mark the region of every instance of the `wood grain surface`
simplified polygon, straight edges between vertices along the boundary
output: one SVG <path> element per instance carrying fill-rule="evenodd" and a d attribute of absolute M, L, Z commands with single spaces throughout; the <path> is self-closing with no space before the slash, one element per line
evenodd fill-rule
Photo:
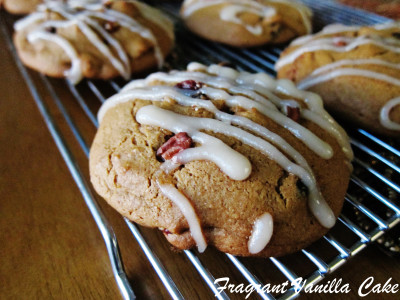
<path fill-rule="evenodd" d="M 122 299 L 114 279 L 105 245 L 101 235 L 47 128 L 15 63 L 2 33 L 0 40 L 0 241 L 0 299 Z M 98 199 L 118 238 L 127 274 L 138 299 L 169 299 L 170 297 L 121 217 L 105 204 L 103 200 Z M 398 258 L 388 258 L 372 244 L 333 274 L 329 275 L 325 281 L 342 278 L 343 282 L 349 284 L 351 292 L 340 297 L 342 299 L 359 299 L 357 289 L 366 278 L 373 276 L 376 283 L 384 283 L 391 277 L 393 284 L 400 282 L 400 262 Z M 171 276 L 186 299 L 214 299 L 213 295 L 184 255 L 171 250 L 169 245 L 158 231 L 141 228 L 142 233 Z M 44 87 L 40 75 L 30 72 L 56 122 L 86 178 L 88 178 L 87 159 Z M 96 129 L 88 120 L 66 87 L 64 81 L 51 79 L 57 94 L 79 128 L 86 143 L 90 145 Z M 230 276 L 232 282 L 237 284 L 247 282 L 232 266 L 225 256 L 209 248 L 199 259 L 210 268 L 215 277 Z M 268 259 L 245 259 L 254 269 L 254 273 L 266 282 L 278 283 L 285 280 Z M 303 299 L 336 299 L 338 295 L 316 294 L 303 294 Z M 370 295 L 365 299 L 398 299 L 400 294 L 388 294 Z M 243 294 L 228 294 L 234 299 L 245 299 Z M 259 299 L 253 295 L 249 299 Z M 93 103 L 94 108 L 100 103 Z"/>

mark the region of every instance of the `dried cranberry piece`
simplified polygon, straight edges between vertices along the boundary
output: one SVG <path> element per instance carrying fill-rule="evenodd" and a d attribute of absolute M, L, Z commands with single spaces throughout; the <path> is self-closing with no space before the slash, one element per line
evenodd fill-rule
<path fill-rule="evenodd" d="M 203 83 L 202 82 L 198 82 L 193 80 L 187 80 L 176 84 L 176 87 L 180 89 L 191 90 L 196 90 L 200 89 L 203 85 Z"/>
<path fill-rule="evenodd" d="M 343 39 L 339 37 L 337 38 L 335 38 L 333 42 L 335 46 L 342 47 L 347 46 L 348 43 Z"/>
<path fill-rule="evenodd" d="M 300 111 L 299 107 L 287 106 L 286 109 L 286 113 L 289 118 L 296 122 L 298 122 L 300 118 Z"/>
<path fill-rule="evenodd" d="M 171 234 L 171 233 L 168 229 L 164 229 L 163 232 L 166 236 L 167 235 Z"/>
<path fill-rule="evenodd" d="M 164 160 L 169 160 L 177 154 L 182 151 L 192 146 L 192 140 L 188 135 L 186 132 L 179 132 L 174 136 L 172 137 L 161 146 L 157 151 L 157 156 L 161 156 Z"/>

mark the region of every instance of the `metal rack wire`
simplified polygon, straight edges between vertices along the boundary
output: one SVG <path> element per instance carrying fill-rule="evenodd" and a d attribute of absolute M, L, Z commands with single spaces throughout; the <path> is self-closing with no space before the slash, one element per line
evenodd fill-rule
<path fill-rule="evenodd" d="M 356 155 L 354 163 L 355 169 L 346 198 L 345 206 L 336 226 L 319 242 L 329 255 L 321 254 L 317 247 L 312 246 L 295 254 L 296 258 L 306 262 L 311 266 L 304 274 L 294 270 L 296 266 L 282 258 L 272 258 L 263 260 L 276 268 L 285 280 L 293 281 L 300 276 L 308 281 L 304 287 L 317 283 L 347 262 L 349 258 L 357 254 L 395 225 L 400 222 L 400 152 L 400 145 L 396 141 L 375 136 L 362 129 L 349 129 L 352 145 Z M 90 191 L 88 180 L 83 174 L 53 116 L 47 106 L 37 85 L 37 81 L 41 81 L 87 157 L 89 152 L 89 147 L 82 134 L 82 130 L 75 122 L 64 106 L 50 80 L 44 76 L 35 74 L 27 70 L 18 59 L 10 38 L 11 18 L 2 18 L 2 30 L 19 69 L 28 86 L 48 128 L 100 230 L 105 242 L 116 281 L 124 299 L 134 299 L 134 293 L 126 276 L 119 252 L 117 240 L 113 230 Z M 166 64 L 174 68 L 183 68 L 188 62 L 196 60 L 205 63 L 228 61 L 234 63 L 239 69 L 274 74 L 273 66 L 280 53 L 281 48 L 236 49 L 205 41 L 195 37 L 186 31 L 176 18 L 177 6 L 170 4 L 161 4 L 162 8 L 174 19 L 177 29 L 177 42 L 179 46 Z M 124 83 L 117 80 L 101 83 L 87 80 L 76 87 L 65 81 L 65 86 L 78 103 L 90 122 L 97 128 L 96 111 L 109 95 L 118 91 Z M 386 21 L 385 18 L 352 9 L 345 9 L 331 1 L 321 1 L 303 0 L 315 10 L 315 28 L 319 28 L 328 23 L 337 22 L 356 24 L 368 24 Z M 174 299 L 184 299 L 181 292 L 136 225 L 125 219 L 127 225 L 170 295 Z M 182 255 L 185 255 L 209 287 L 211 292 L 219 299 L 229 299 L 227 293 L 219 291 L 210 267 L 203 263 L 195 251 L 184 251 Z M 246 260 L 227 254 L 227 262 L 242 275 L 243 279 L 256 286 L 262 287 L 268 279 L 257 277 Z M 298 296 L 298 287 L 293 286 L 284 294 L 269 294 L 258 288 L 258 296 L 263 299 L 291 299 Z M 97 105 L 89 104 L 88 99 L 97 101 Z M 32 76 L 38 77 L 33 80 Z"/>

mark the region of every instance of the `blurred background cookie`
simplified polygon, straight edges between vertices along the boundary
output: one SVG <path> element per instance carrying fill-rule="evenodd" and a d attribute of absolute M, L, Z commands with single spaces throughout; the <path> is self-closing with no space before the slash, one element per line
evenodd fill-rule
<path fill-rule="evenodd" d="M 3 6 L 6 11 L 10 13 L 17 14 L 27 14 L 31 12 L 35 11 L 38 4 L 43 3 L 43 0 L 0 0 L 0 5 Z"/>
<path fill-rule="evenodd" d="M 102 4 L 97 1 L 93 3 L 74 1 L 63 2 L 57 1 L 46 1 L 46 3 L 39 6 L 37 11 L 16 23 L 14 39 L 18 54 L 25 65 L 47 75 L 57 77 L 65 77 L 75 84 L 83 78 L 106 79 L 121 76 L 128 79 L 132 74 L 162 65 L 165 57 L 170 51 L 174 43 L 173 25 L 161 12 L 147 5 L 137 1 L 112 1 Z"/>
<path fill-rule="evenodd" d="M 327 26 L 319 33 L 295 40 L 282 54 L 276 65 L 279 78 L 288 78 L 296 82 L 299 88 L 312 91 L 321 95 L 328 109 L 344 120 L 349 121 L 378 133 L 396 136 L 400 136 L 400 23 L 393 22 L 369 27 L 334 25 Z"/>
<path fill-rule="evenodd" d="M 295 1 L 285 0 L 263 0 L 259 1 L 251 0 L 218 0 L 214 1 L 204 0 L 187 0 L 183 2 L 181 10 L 181 15 L 187 27 L 192 31 L 203 38 L 238 47 L 251 47 L 266 44 L 274 44 L 286 42 L 298 36 L 304 35 L 311 32 L 311 20 L 312 14 L 310 10 L 304 5 Z"/>
<path fill-rule="evenodd" d="M 365 10 L 394 19 L 400 19 L 400 0 L 337 0 L 339 2 L 346 5 L 351 6 Z"/>

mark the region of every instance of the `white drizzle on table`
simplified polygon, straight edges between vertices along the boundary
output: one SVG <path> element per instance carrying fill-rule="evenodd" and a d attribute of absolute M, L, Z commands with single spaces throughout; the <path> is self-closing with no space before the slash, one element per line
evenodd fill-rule
<path fill-rule="evenodd" d="M 15 23 L 14 29 L 19 32 L 35 25 L 34 29 L 28 32 L 27 37 L 28 42 L 33 43 L 39 40 L 45 40 L 56 44 L 62 48 L 71 61 L 71 68 L 65 71 L 64 75 L 74 84 L 78 83 L 83 78 L 80 57 L 78 52 L 70 41 L 60 35 L 48 31 L 49 27 L 55 29 L 76 26 L 84 34 L 91 44 L 97 48 L 109 61 L 122 77 L 129 79 L 131 72 L 131 67 L 130 58 L 120 42 L 115 38 L 100 25 L 99 20 L 108 22 L 112 22 L 126 28 L 132 32 L 138 34 L 151 43 L 154 49 L 154 54 L 158 62 L 160 68 L 163 63 L 163 55 L 156 39 L 151 30 L 145 27 L 129 16 L 121 12 L 107 8 L 98 1 L 67 1 L 67 2 L 52 0 L 38 6 L 38 11 Z M 158 13 L 155 22 L 161 26 L 170 37 L 173 37 L 173 31 L 170 25 L 162 15 Z M 133 2 L 144 17 L 149 17 L 155 10 L 138 2 L 134 1 Z M 56 13 L 64 19 L 61 20 L 48 20 L 47 17 L 50 12 Z"/>
<path fill-rule="evenodd" d="M 375 35 L 366 36 L 362 35 L 355 38 L 347 37 L 332 36 L 326 37 L 325 35 L 337 34 L 347 32 L 357 31 L 362 27 L 358 26 L 332 25 L 326 27 L 319 33 L 294 40 L 291 45 L 299 47 L 277 61 L 276 66 L 277 70 L 294 61 L 303 54 L 307 52 L 323 50 L 328 50 L 338 52 L 347 52 L 356 49 L 358 46 L 372 44 L 393 52 L 400 54 L 400 41 L 392 38 L 382 39 Z M 342 59 L 322 66 L 316 69 L 310 74 L 298 83 L 298 88 L 305 90 L 321 83 L 329 81 L 342 76 L 358 76 L 380 81 L 386 82 L 392 85 L 400 87 L 400 78 L 380 72 L 361 68 L 369 65 L 374 66 L 380 66 L 386 68 L 400 70 L 400 64 L 376 58 L 365 59 Z M 390 130 L 400 131 L 400 124 L 392 121 L 390 118 L 390 111 L 396 106 L 400 104 L 398 98 L 391 99 L 382 107 L 379 115 L 379 119 L 382 126 Z M 372 27 L 377 30 L 386 30 L 394 28 L 400 28 L 400 22 L 387 22 L 389 23 L 379 24 Z M 335 42 L 343 42 L 347 46 L 342 46 Z"/>
<path fill-rule="evenodd" d="M 125 86 L 120 93 L 108 99 L 99 110 L 98 118 L 101 122 L 107 110 L 119 104 L 137 99 L 159 102 L 173 100 L 179 105 L 205 109 L 213 114 L 215 118 L 201 118 L 181 115 L 154 105 L 147 105 L 138 110 L 135 117 L 139 124 L 161 127 L 174 133 L 185 132 L 200 146 L 186 149 L 176 155 L 173 159 L 162 164 L 161 171 L 169 173 L 182 164 L 197 160 L 208 160 L 213 162 L 228 176 L 234 180 L 244 180 L 251 174 L 251 164 L 247 158 L 226 145 L 217 138 L 205 133 L 204 130 L 232 137 L 256 149 L 274 161 L 286 171 L 299 177 L 308 190 L 309 194 L 308 204 L 313 214 L 324 227 L 331 228 L 335 222 L 335 216 L 321 194 L 312 170 L 303 156 L 283 138 L 277 134 L 243 116 L 233 115 L 220 110 L 209 100 L 221 100 L 230 108 L 242 107 L 248 110 L 255 109 L 291 132 L 314 152 L 324 159 L 329 159 L 334 155 L 331 146 L 319 138 L 306 128 L 286 116 L 283 112 L 286 105 L 294 105 L 297 101 L 288 99 L 282 100 L 277 94 L 283 94 L 296 99 L 303 99 L 306 107 L 301 108 L 301 117 L 313 122 L 331 134 L 338 142 L 347 156 L 346 165 L 353 158 L 347 135 L 324 110 L 320 97 L 314 94 L 296 89 L 293 83 L 286 80 L 276 80 L 265 74 L 251 74 L 216 65 L 206 66 L 196 63 L 190 63 L 187 72 L 154 73 L 143 80 L 136 80 Z M 203 84 L 196 92 L 207 96 L 208 100 L 191 97 L 170 84 L 175 84 L 187 80 L 194 80 Z M 251 244 L 257 245 L 268 242 L 257 242 L 259 234 L 254 233 Z M 159 85 L 151 86 L 155 82 L 167 83 Z M 191 217 L 189 224 L 197 222 Z M 267 228 L 266 224 L 260 227 Z"/>
<path fill-rule="evenodd" d="M 188 0 L 183 3 L 182 14 L 184 18 L 189 18 L 192 14 L 201 9 L 211 6 L 224 5 L 220 11 L 219 16 L 221 20 L 241 25 L 245 27 L 247 31 L 248 31 L 254 35 L 260 35 L 263 33 L 263 29 L 261 25 L 257 25 L 253 26 L 245 23 L 239 16 L 243 13 L 248 12 L 256 15 L 267 20 L 272 18 L 277 15 L 277 12 L 273 5 L 268 5 L 269 3 L 280 3 L 292 7 L 297 10 L 301 17 L 307 33 L 311 33 L 311 23 L 310 19 L 312 15 L 311 11 L 304 5 L 295 1 L 279 0 L 273 0 L 265 1 L 262 3 L 250 0 L 208 0 L 198 1 Z"/>

